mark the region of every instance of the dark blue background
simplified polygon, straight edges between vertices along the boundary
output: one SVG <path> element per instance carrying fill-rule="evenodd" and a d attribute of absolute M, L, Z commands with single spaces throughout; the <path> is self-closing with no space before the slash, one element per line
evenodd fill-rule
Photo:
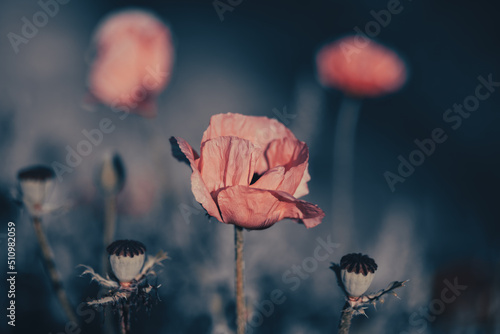
<path fill-rule="evenodd" d="M 163 248 L 171 257 L 159 277 L 161 301 L 148 316 L 140 312 L 133 324 L 136 333 L 219 333 L 215 327 L 233 329 L 233 229 L 195 213 L 186 222 L 178 210 L 181 203 L 192 207 L 188 168 L 171 157 L 168 138 L 173 135 L 183 137 L 196 149 L 212 114 L 229 112 L 276 117 L 273 109 L 286 109 L 296 117 L 287 124 L 310 147 L 310 194 L 304 199 L 317 204 L 327 213 L 322 225 L 310 230 L 285 220 L 264 231 L 246 233 L 246 288 L 249 305 L 258 306 L 277 288 L 287 297 L 254 332 L 259 333 L 326 333 L 335 331 L 343 301 L 328 263 L 349 252 L 366 252 L 380 265 L 371 289 L 378 290 L 393 280 L 412 279 L 399 293 L 401 300 L 389 297 L 386 303 L 354 320 L 352 333 L 449 333 L 454 329 L 469 328 L 471 333 L 498 333 L 500 325 L 495 318 L 499 307 L 500 266 L 498 245 L 500 145 L 500 92 L 495 92 L 455 131 L 442 120 L 445 111 L 474 93 L 480 75 L 500 82 L 498 5 L 492 1 L 401 1 L 402 11 L 376 36 L 376 40 L 397 50 L 409 67 L 409 80 L 402 90 L 389 96 L 363 101 L 356 139 L 354 197 L 356 227 L 349 241 L 336 238 L 343 224 L 331 220 L 333 130 L 341 93 L 323 89 L 316 83 L 314 58 L 317 50 L 324 43 L 350 33 L 374 19 L 369 11 L 386 9 L 388 1 L 268 1 L 244 0 L 220 20 L 211 1 L 71 1 L 65 5 L 16 55 L 6 35 L 21 30 L 23 16 L 30 17 L 41 9 L 35 1 L 1 1 L 0 8 L 0 216 L 1 233 L 5 233 L 8 220 L 17 223 L 16 333 L 63 333 L 65 321 L 40 261 L 37 242 L 28 216 L 11 201 L 17 170 L 29 164 L 65 161 L 66 145 L 74 147 L 82 138 L 81 130 L 95 128 L 103 117 L 110 117 L 117 128 L 58 186 L 53 201 L 73 200 L 74 206 L 67 214 L 45 219 L 44 225 L 73 305 L 96 296 L 98 288 L 79 276 L 81 263 L 98 268 L 101 255 L 102 203 L 93 186 L 92 173 L 104 151 L 117 150 L 123 155 L 129 177 L 121 200 L 152 195 L 146 213 L 130 213 L 121 206 L 117 238 L 135 238 L 145 243 L 152 254 Z M 82 102 L 86 92 L 86 77 L 92 55 L 90 43 L 94 27 L 108 12 L 134 5 L 153 10 L 170 25 L 175 41 L 175 60 L 171 82 L 159 100 L 159 115 L 154 121 L 132 116 L 122 121 L 104 108 L 90 108 Z M 446 131 L 448 139 L 392 193 L 382 173 L 397 170 L 399 154 L 407 157 L 416 147 L 413 140 L 427 138 L 438 126 Z M 340 247 L 294 290 L 281 278 L 285 272 L 313 254 L 318 238 L 328 237 Z M 428 320 L 419 312 L 440 297 L 444 280 L 455 278 L 468 289 L 435 318 Z M 98 316 L 84 325 L 83 333 L 98 333 L 103 323 Z M 0 243 L 0 254 L 5 254 L 5 236 Z M 8 330 L 4 316 L 0 328 Z"/>

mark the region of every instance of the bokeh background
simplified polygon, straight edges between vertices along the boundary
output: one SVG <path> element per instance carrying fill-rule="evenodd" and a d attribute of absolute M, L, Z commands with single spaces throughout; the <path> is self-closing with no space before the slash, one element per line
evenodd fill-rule
<path fill-rule="evenodd" d="M 355 223 L 349 227 L 331 219 L 333 134 L 341 93 L 321 88 L 316 79 L 314 57 L 320 46 L 374 20 L 370 12 L 387 8 L 388 1 L 276 1 L 244 0 L 220 19 L 211 1 L 70 1 L 26 44 L 21 44 L 16 55 L 7 37 L 8 32 L 20 33 L 23 16 L 31 18 L 41 7 L 34 1 L 0 1 L 0 199 L 1 309 L 6 310 L 6 234 L 9 220 L 16 223 L 17 239 L 16 326 L 14 331 L 2 315 L 0 331 L 20 333 L 64 333 L 66 322 L 41 263 L 37 242 L 28 215 L 12 199 L 17 170 L 28 165 L 66 160 L 66 144 L 74 148 L 83 137 L 82 130 L 96 128 L 103 117 L 111 118 L 116 127 L 71 174 L 66 174 L 53 195 L 52 202 L 72 201 L 70 212 L 45 219 L 44 225 L 71 301 L 75 306 L 97 295 L 98 288 L 75 266 L 82 264 L 100 267 L 103 203 L 93 183 L 93 173 L 105 152 L 119 151 L 127 168 L 127 183 L 119 198 L 119 218 L 116 238 L 133 238 L 144 242 L 152 254 L 163 248 L 171 257 L 158 277 L 160 301 L 149 314 L 139 313 L 133 324 L 134 333 L 231 333 L 234 329 L 233 278 L 233 229 L 193 210 L 188 218 L 180 213 L 182 207 L 198 208 L 190 191 L 189 168 L 172 157 L 168 137 L 181 135 L 197 149 L 212 114 L 231 112 L 272 117 L 284 122 L 310 149 L 310 193 L 305 199 L 319 205 L 327 214 L 322 224 L 310 230 L 286 220 L 267 230 L 246 232 L 246 292 L 254 324 L 259 319 L 258 308 L 274 289 L 282 290 L 287 300 L 279 305 L 252 330 L 256 333 L 334 333 L 344 301 L 329 265 L 348 252 L 366 252 L 380 265 L 371 289 L 378 290 L 393 280 L 412 280 L 399 293 L 401 300 L 389 297 L 384 305 L 366 310 L 369 318 L 355 318 L 351 333 L 500 333 L 500 307 L 499 216 L 500 92 L 495 92 L 454 132 L 442 121 L 444 111 L 474 93 L 478 75 L 500 81 L 498 5 L 491 1 L 401 1 L 402 11 L 376 36 L 376 40 L 395 49 L 408 65 L 410 76 L 405 88 L 392 95 L 364 101 L 356 137 L 354 195 Z M 175 61 L 169 85 L 159 98 L 159 115 L 153 120 L 131 115 L 122 121 L 107 108 L 86 103 L 87 75 L 93 54 L 90 44 L 95 27 L 106 14 L 132 5 L 152 10 L 169 24 L 175 41 Z M 382 173 L 397 170 L 399 154 L 406 157 L 416 148 L 413 140 L 428 138 L 435 127 L 444 127 L 450 137 L 407 180 L 390 190 Z M 294 289 L 282 276 L 314 253 L 319 237 L 339 244 L 337 249 Z M 436 312 L 446 280 L 468 286 L 455 300 Z M 92 320 L 86 313 L 81 333 L 102 333 L 102 316 L 97 312 Z M 293 117 L 281 119 L 273 109 L 284 110 Z M 350 238 L 339 238 L 348 229 Z"/>

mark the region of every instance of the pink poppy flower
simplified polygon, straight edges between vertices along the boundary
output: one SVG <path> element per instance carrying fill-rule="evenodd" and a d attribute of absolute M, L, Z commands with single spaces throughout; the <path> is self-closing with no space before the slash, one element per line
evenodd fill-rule
<path fill-rule="evenodd" d="M 306 144 L 296 139 L 292 132 L 278 121 L 264 117 L 255 117 L 229 113 L 215 115 L 211 118 L 209 128 L 204 132 L 199 155 L 183 138 L 171 137 L 175 157 L 188 161 L 192 169 L 191 182 L 194 196 L 210 215 L 227 224 L 232 224 L 248 229 L 266 229 L 284 218 L 290 218 L 302 223 L 308 228 L 318 225 L 324 217 L 323 211 L 317 206 L 297 198 L 308 193 L 307 183 L 310 179 L 308 168 L 309 151 Z"/>
<path fill-rule="evenodd" d="M 334 42 L 323 47 L 317 54 L 317 69 L 320 82 L 325 86 L 330 87 L 334 87 L 349 95 L 360 97 L 373 97 L 396 91 L 403 85 L 406 80 L 406 66 L 396 53 L 372 40 L 367 39 L 362 43 L 357 40 L 355 36 L 348 36 Z"/>
<path fill-rule="evenodd" d="M 156 113 L 155 97 L 162 91 L 168 82 L 173 60 L 173 48 L 169 29 L 158 19 L 150 13 L 138 10 L 126 10 L 110 16 L 98 27 L 94 37 L 97 50 L 96 58 L 92 64 L 89 79 L 90 92 L 95 99 L 118 110 L 137 113 L 145 117 L 154 117 Z"/>

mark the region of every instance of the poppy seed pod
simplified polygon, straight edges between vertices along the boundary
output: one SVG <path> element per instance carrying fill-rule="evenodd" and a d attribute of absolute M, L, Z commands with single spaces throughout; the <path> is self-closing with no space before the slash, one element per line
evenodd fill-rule
<path fill-rule="evenodd" d="M 107 250 L 110 255 L 110 262 L 113 272 L 120 282 L 121 283 L 128 283 L 137 276 L 140 272 L 145 260 L 146 247 L 140 242 L 132 240 L 118 240 L 110 244 L 107 248 Z"/>
<path fill-rule="evenodd" d="M 55 178 L 55 172 L 49 167 L 41 165 L 35 165 L 19 170 L 18 177 L 19 186 L 22 197 L 22 201 L 31 215 L 38 216 L 42 211 L 42 207 L 50 196 L 55 184 L 54 180 Z"/>
<path fill-rule="evenodd" d="M 345 290 L 350 297 L 359 297 L 366 292 L 372 281 L 374 276 L 374 274 L 378 267 L 374 260 L 366 255 L 362 255 L 361 253 L 351 253 L 342 257 L 340 265 L 342 282 L 343 282 Z"/>
<path fill-rule="evenodd" d="M 115 195 L 120 192 L 123 188 L 125 183 L 125 168 L 121 158 L 119 154 L 115 153 L 116 154 L 109 154 L 105 155 L 101 164 L 97 170 L 96 177 L 96 182 L 97 186 L 104 195 L 107 196 Z"/>

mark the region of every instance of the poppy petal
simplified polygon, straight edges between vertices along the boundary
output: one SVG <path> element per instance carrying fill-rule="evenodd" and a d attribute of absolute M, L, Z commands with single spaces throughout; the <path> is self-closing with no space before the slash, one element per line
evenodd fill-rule
<path fill-rule="evenodd" d="M 252 188 L 243 186 L 235 186 L 220 190 L 218 197 L 218 202 L 224 223 L 233 224 L 249 229 L 266 229 L 283 219 L 288 218 L 293 219 L 303 224 L 308 228 L 314 227 L 320 223 L 324 216 L 323 211 L 315 205 L 295 198 L 284 192 Z"/>
<path fill-rule="evenodd" d="M 284 179 L 285 171 L 285 166 L 278 166 L 269 170 L 263 175 L 254 183 L 250 187 L 261 189 L 276 190 L 280 186 Z"/>
<path fill-rule="evenodd" d="M 311 177 L 308 171 L 308 162 L 303 175 L 303 176 L 298 186 L 293 195 L 295 198 L 299 198 L 308 194 L 309 193 L 309 189 L 307 184 L 311 179 Z"/>
<path fill-rule="evenodd" d="M 306 144 L 297 140 L 292 140 L 288 138 L 273 140 L 266 151 L 266 158 L 270 167 L 273 167 L 281 165 L 285 167 L 286 172 L 283 181 L 277 190 L 283 191 L 290 194 L 297 194 L 301 196 L 308 194 L 307 182 L 308 181 L 306 173 L 308 165 L 309 151 Z"/>
<path fill-rule="evenodd" d="M 191 183 L 192 191 L 195 197 L 196 201 L 200 203 L 210 216 L 211 216 L 222 222 L 222 219 L 219 210 L 208 189 L 196 165 L 195 158 L 196 160 L 197 154 L 195 150 L 183 139 L 178 137 L 171 137 L 170 141 L 173 147 L 177 146 L 178 148 L 189 162 L 192 170 Z"/>
<path fill-rule="evenodd" d="M 209 126 L 205 132 L 202 139 L 202 143 L 213 138 L 224 136 L 235 136 L 249 141 L 259 148 L 264 151 L 272 140 L 284 138 L 296 139 L 292 132 L 277 120 L 264 117 L 252 116 L 248 116 L 237 114 L 228 113 L 215 115 L 211 117 Z M 261 158 L 258 162 L 256 168 L 256 173 L 261 174 L 275 166 L 267 166 L 266 160 Z"/>
<path fill-rule="evenodd" d="M 216 190 L 227 187 L 238 185 L 249 185 L 253 176 L 256 162 L 260 154 L 260 150 L 256 149 L 250 141 L 235 137 L 220 137 L 206 141 L 202 144 L 200 158 L 198 165 L 201 175 L 209 191 L 213 195 Z"/>

